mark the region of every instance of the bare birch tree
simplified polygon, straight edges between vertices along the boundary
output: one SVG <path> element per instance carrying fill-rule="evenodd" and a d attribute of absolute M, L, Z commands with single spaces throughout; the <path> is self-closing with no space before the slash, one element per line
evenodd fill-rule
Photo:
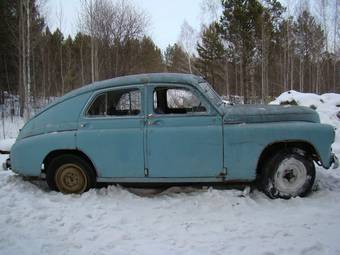
<path fill-rule="evenodd" d="M 31 97 L 31 50 L 31 46 L 30 41 L 31 43 L 30 35 L 31 31 L 30 20 L 30 12 L 31 14 L 30 7 L 30 0 L 26 0 L 26 7 L 25 5 L 26 11 L 26 23 L 27 27 L 26 30 L 26 34 L 27 38 L 26 41 L 27 47 L 26 45 L 27 53 L 26 59 L 27 71 L 27 76 L 26 95 L 26 101 L 25 99 L 26 104 L 24 117 L 27 119 L 30 117 Z"/>
<path fill-rule="evenodd" d="M 61 42 L 59 49 L 60 63 L 60 64 L 61 88 L 61 95 L 63 95 L 64 94 L 65 86 L 63 70 L 63 46 Z M 63 15 L 63 11 L 62 7 L 61 2 L 58 3 L 60 4 L 58 12 L 56 13 L 59 23 L 59 28 L 62 32 Z"/>
<path fill-rule="evenodd" d="M 202 26 L 208 26 L 213 22 L 217 21 L 222 11 L 221 5 L 221 1 L 219 0 L 201 0 L 200 6 L 201 12 L 200 16 L 201 18 Z"/>
<path fill-rule="evenodd" d="M 31 78 L 30 53 L 31 55 L 30 48 L 30 0 L 20 0 L 19 5 L 20 10 L 19 11 L 19 54 L 20 58 L 19 65 L 20 88 L 21 114 L 25 119 L 28 119 L 30 114 L 30 109 L 31 87 Z"/>
<path fill-rule="evenodd" d="M 179 44 L 182 48 L 186 54 L 187 60 L 190 73 L 192 73 L 192 65 L 191 61 L 195 47 L 197 39 L 197 37 L 196 32 L 192 26 L 191 27 L 187 21 L 184 21 L 181 27 L 181 30 L 179 40 Z"/>
<path fill-rule="evenodd" d="M 92 81 L 99 79 L 99 60 L 98 55 L 99 53 L 98 42 L 104 43 L 108 46 L 115 46 L 114 62 L 115 76 L 118 76 L 119 66 L 119 47 L 126 42 L 134 38 L 139 39 L 144 35 L 148 25 L 148 18 L 144 11 L 140 10 L 133 6 L 130 2 L 122 0 L 117 1 L 99 0 L 92 2 L 92 0 L 83 0 L 82 11 L 79 21 L 80 28 L 84 29 L 83 32 L 91 36 L 91 63 Z M 109 58 L 112 56 L 104 56 Z M 112 60 L 108 60 L 105 62 L 109 62 Z M 101 61 L 105 61 L 103 58 Z"/>
<path fill-rule="evenodd" d="M 338 50 L 337 40 L 340 35 L 339 29 L 339 21 L 340 21 L 338 17 L 339 13 L 340 0 L 335 0 L 334 17 L 334 23 L 333 42 L 334 61 L 333 70 L 333 91 L 336 91 L 336 86 L 337 78 L 339 75 L 337 72 L 336 68 L 338 59 Z"/>

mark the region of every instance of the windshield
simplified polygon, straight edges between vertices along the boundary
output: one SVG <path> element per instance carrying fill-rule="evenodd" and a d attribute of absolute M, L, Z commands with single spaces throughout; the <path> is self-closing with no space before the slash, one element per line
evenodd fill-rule
<path fill-rule="evenodd" d="M 200 87 L 210 100 L 211 100 L 218 106 L 222 104 L 223 102 L 221 98 L 217 93 L 210 85 L 210 84 L 206 82 L 201 82 L 203 83 L 199 83 L 199 85 Z"/>

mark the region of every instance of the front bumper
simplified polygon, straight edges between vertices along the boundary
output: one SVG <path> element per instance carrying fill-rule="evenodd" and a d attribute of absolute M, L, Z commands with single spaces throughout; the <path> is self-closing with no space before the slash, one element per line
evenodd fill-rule
<path fill-rule="evenodd" d="M 11 162 L 9 157 L 7 160 L 6 158 L 6 161 L 2 164 L 3 170 L 7 170 L 11 169 Z"/>
<path fill-rule="evenodd" d="M 339 167 L 339 160 L 335 154 L 333 153 L 332 152 L 331 159 L 331 166 L 333 163 L 333 169 L 335 169 Z"/>

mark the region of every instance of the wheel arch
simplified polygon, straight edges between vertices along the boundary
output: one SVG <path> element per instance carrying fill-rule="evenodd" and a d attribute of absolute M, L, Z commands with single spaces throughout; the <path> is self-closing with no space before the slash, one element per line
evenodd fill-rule
<path fill-rule="evenodd" d="M 319 164 L 320 160 L 320 155 L 318 151 L 310 142 L 303 140 L 285 140 L 283 141 L 278 141 L 267 145 L 262 151 L 257 163 L 256 174 L 257 178 L 260 174 L 261 176 L 261 172 L 264 162 L 269 158 L 274 155 L 277 151 L 285 149 L 296 148 L 300 149 L 304 151 L 315 161 Z"/>
<path fill-rule="evenodd" d="M 96 168 L 92 160 L 83 152 L 79 150 L 75 149 L 62 149 L 58 150 L 55 150 L 48 153 L 45 157 L 43 161 L 44 166 L 43 171 L 45 171 L 46 170 L 48 165 L 51 161 L 53 159 L 59 156 L 68 154 L 69 155 L 74 155 L 79 157 L 83 159 L 88 162 L 91 166 L 96 177 L 98 177 L 98 173 Z"/>

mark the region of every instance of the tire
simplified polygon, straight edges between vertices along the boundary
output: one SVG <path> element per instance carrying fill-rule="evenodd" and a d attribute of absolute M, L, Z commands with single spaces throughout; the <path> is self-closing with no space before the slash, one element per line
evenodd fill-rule
<path fill-rule="evenodd" d="M 315 167 L 312 159 L 307 156 L 302 150 L 295 148 L 296 149 L 282 150 L 277 152 L 264 163 L 264 167 L 262 169 L 262 175 L 260 178 L 260 187 L 266 195 L 272 198 L 280 198 L 287 199 L 298 196 L 303 197 L 310 193 L 315 179 Z"/>
<path fill-rule="evenodd" d="M 96 178 L 94 171 L 91 165 L 81 157 L 73 155 L 69 155 L 65 154 L 57 157 L 51 160 L 47 167 L 46 172 L 46 179 L 47 183 L 51 190 L 59 191 L 65 194 L 69 194 L 73 193 L 78 194 L 85 192 L 91 188 L 94 187 Z"/>

